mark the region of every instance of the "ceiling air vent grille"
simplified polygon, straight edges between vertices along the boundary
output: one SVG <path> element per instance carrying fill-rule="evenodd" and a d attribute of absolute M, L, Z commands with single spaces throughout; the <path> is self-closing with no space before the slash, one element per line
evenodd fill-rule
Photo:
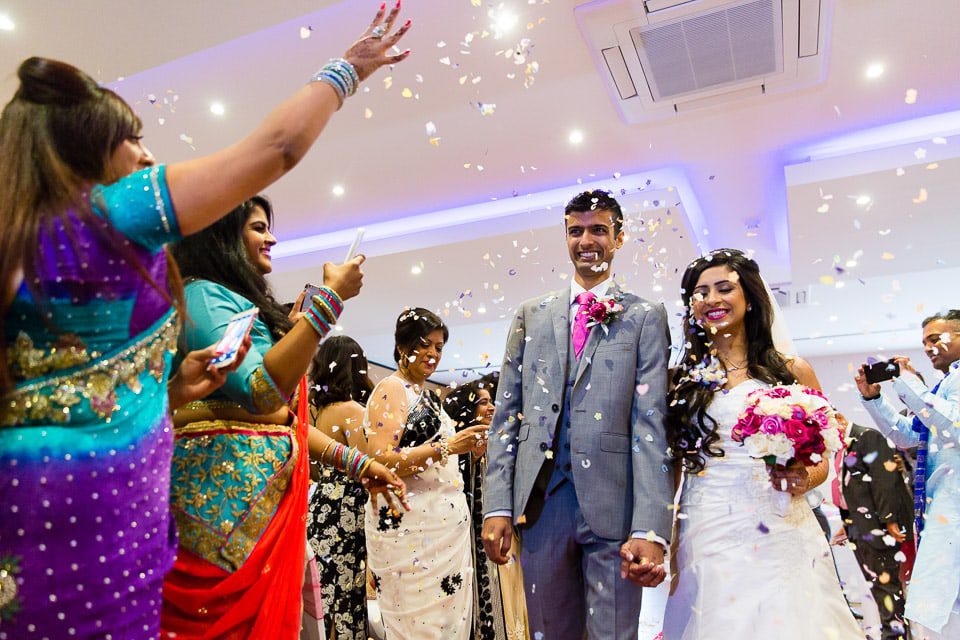
<path fill-rule="evenodd" d="M 781 4 L 772 0 L 753 0 L 662 25 L 638 27 L 630 30 L 630 36 L 644 70 L 654 102 L 670 99 L 705 90 L 731 85 L 781 72 L 783 67 Z"/>
<path fill-rule="evenodd" d="M 697 109 L 712 109 L 737 101 L 762 100 L 764 96 L 791 92 L 823 82 L 826 78 L 830 24 L 835 0 L 592 0 L 575 6 L 576 19 L 598 70 L 621 117 L 630 124 L 680 116 Z"/>

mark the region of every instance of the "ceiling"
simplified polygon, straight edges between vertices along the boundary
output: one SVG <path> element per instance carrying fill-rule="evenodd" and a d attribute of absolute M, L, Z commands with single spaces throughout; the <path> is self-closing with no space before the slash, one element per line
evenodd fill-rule
<path fill-rule="evenodd" d="M 627 190 L 632 215 L 645 221 L 630 248 L 643 258 L 618 257 L 616 271 L 641 295 L 675 304 L 675 272 L 702 248 L 734 246 L 754 251 L 769 280 L 809 290 L 812 302 L 831 300 L 838 281 L 902 279 L 912 274 L 958 267 L 948 234 L 960 183 L 959 131 L 930 133 L 923 143 L 896 137 L 879 146 L 864 143 L 818 157 L 818 147 L 850 136 L 960 109 L 960 47 L 955 43 L 960 6 L 955 0 L 838 0 L 833 6 L 826 81 L 810 89 L 717 105 L 638 126 L 620 120 L 573 17 L 574 0 L 405 0 L 403 14 L 415 23 L 403 43 L 414 51 L 406 63 L 380 71 L 337 114 L 307 159 L 268 191 L 275 204 L 280 242 L 306 238 L 330 250 L 303 250 L 277 261 L 273 282 L 281 297 L 292 298 L 305 281 L 316 281 L 323 259 L 341 259 L 354 227 L 365 226 L 375 237 L 361 247 L 369 256 L 365 291 L 344 316 L 343 328 L 362 340 L 374 360 L 389 361 L 389 335 L 400 307 L 407 304 L 447 310 L 461 356 L 445 363 L 453 367 L 484 365 L 482 354 L 498 361 L 509 310 L 524 298 L 561 285 L 569 268 L 557 223 L 562 197 L 590 182 Z M 0 9 L 18 25 L 14 31 L 0 31 L 0 97 L 6 100 L 15 88 L 14 62 L 36 53 L 71 61 L 117 89 L 143 115 L 147 143 L 160 160 L 172 163 L 222 148 L 249 132 L 274 104 L 300 86 L 325 60 L 342 52 L 375 12 L 376 1 L 169 0 L 163 3 L 25 1 L 0 0 Z M 798 338 L 826 353 L 848 349 L 819 314 L 788 309 Z M 515 29 L 498 39 L 491 35 L 489 11 L 502 6 L 519 16 Z M 900 330 L 913 319 L 907 314 L 853 334 Z M 859 291 L 861 308 L 892 303 L 872 292 Z M 932 291 L 925 307 L 957 306 L 940 291 Z M 887 71 L 877 80 L 864 76 L 868 64 L 882 62 Z M 504 54 L 518 47 L 526 58 L 520 66 Z M 572 146 L 567 134 L 582 130 L 584 143 Z M 212 100 L 225 105 L 223 117 L 209 112 Z M 852 305 L 851 287 L 835 304 Z M 461 224 L 464 210 L 481 212 Z M 343 185 L 344 196 L 331 195 L 333 185 Z M 905 102 L 907 90 L 916 90 L 916 102 Z M 856 205 L 859 195 L 871 197 L 869 205 Z M 648 220 L 662 220 L 654 236 Z M 913 204 L 925 188 L 927 201 Z"/>

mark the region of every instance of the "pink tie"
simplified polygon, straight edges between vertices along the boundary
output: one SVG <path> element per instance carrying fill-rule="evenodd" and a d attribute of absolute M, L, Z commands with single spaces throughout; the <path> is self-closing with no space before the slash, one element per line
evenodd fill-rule
<path fill-rule="evenodd" d="M 596 299 L 596 295 L 588 291 L 580 293 L 576 296 L 575 300 L 579 305 L 573 325 L 572 336 L 575 355 L 578 361 L 581 356 L 587 340 L 590 330 L 587 326 L 589 319 L 589 308 Z"/>

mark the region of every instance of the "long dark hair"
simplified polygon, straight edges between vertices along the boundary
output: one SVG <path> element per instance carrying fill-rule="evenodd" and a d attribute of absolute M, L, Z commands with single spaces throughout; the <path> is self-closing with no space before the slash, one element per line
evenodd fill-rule
<path fill-rule="evenodd" d="M 200 232 L 183 239 L 174 246 L 172 251 L 184 280 L 203 279 L 217 283 L 246 298 L 259 309 L 259 316 L 267 326 L 274 340 L 282 338 L 293 325 L 286 310 L 274 298 L 266 279 L 250 261 L 243 238 L 244 226 L 257 207 L 263 209 L 271 227 L 273 222 L 273 207 L 265 196 L 259 195 L 245 201 L 224 217 Z"/>
<path fill-rule="evenodd" d="M 669 395 L 667 422 L 668 428 L 668 439 L 674 459 L 681 460 L 685 471 L 696 473 L 702 471 L 705 464 L 704 456 L 721 457 L 725 454 L 716 444 L 720 440 L 716 421 L 706 412 L 714 394 L 714 388 L 691 373 L 711 361 L 717 366 L 722 366 L 715 354 L 707 332 L 694 320 L 691 303 L 692 295 L 702 273 L 712 267 L 725 266 L 737 273 L 749 309 L 744 320 L 747 346 L 748 372 L 752 378 L 771 384 L 788 384 L 796 382 L 786 360 L 775 348 L 771 330 L 774 314 L 772 304 L 755 261 L 737 249 L 719 249 L 692 262 L 684 272 L 681 285 L 681 295 L 685 310 L 683 321 L 685 347 L 683 357 L 673 376 L 673 385 Z"/>
<path fill-rule="evenodd" d="M 320 409 L 337 402 L 354 401 L 365 405 L 374 387 L 368 375 L 368 361 L 360 345 L 349 336 L 334 336 L 323 341 L 315 354 L 311 364 L 309 400 L 312 405 Z"/>
<path fill-rule="evenodd" d="M 445 412 L 454 422 L 458 429 L 475 423 L 478 416 L 480 404 L 479 392 L 481 388 L 481 381 L 473 381 L 461 385 L 449 392 L 443 400 L 443 408 Z"/>
<path fill-rule="evenodd" d="M 39 305 L 46 304 L 46 296 L 38 281 L 37 249 L 41 230 L 58 218 L 64 220 L 70 210 L 107 240 L 110 246 L 168 301 L 179 307 L 182 296 L 174 265 L 168 272 L 168 290 L 151 277 L 131 246 L 109 222 L 93 213 L 88 196 L 92 185 L 114 181 L 122 177 L 109 175 L 111 154 L 125 141 L 139 135 L 142 123 L 129 106 L 113 91 L 101 87 L 89 76 L 70 64 L 33 56 L 22 63 L 17 72 L 20 85 L 0 117 L 0 227 L 4 228 L 0 240 L 0 336 L 4 336 L 4 317 L 18 285 L 13 275 L 22 269 L 24 282 Z M 9 391 L 13 381 L 7 364 L 6 341 L 4 337 L 0 342 L 0 397 Z"/>

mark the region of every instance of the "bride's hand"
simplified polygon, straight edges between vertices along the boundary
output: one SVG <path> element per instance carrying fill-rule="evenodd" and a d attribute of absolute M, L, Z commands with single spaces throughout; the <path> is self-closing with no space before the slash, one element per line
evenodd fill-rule
<path fill-rule="evenodd" d="M 789 493 L 797 497 L 804 494 L 808 491 L 809 474 L 807 469 L 801 462 L 794 462 L 787 466 L 778 465 L 768 466 L 768 470 L 771 483 L 775 490 Z"/>

